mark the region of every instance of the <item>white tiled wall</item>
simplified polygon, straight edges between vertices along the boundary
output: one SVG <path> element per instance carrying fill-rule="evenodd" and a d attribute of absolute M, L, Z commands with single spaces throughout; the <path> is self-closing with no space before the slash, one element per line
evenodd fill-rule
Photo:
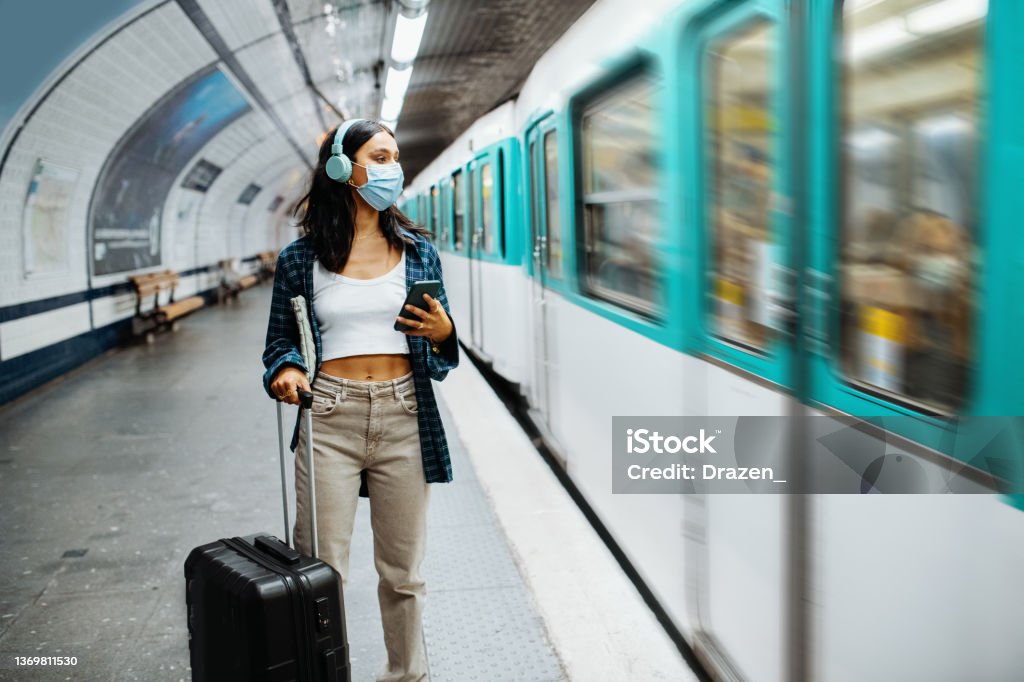
<path fill-rule="evenodd" d="M 93 324 L 96 329 L 133 316 L 136 308 L 136 295 L 129 293 L 124 293 L 114 296 L 110 296 L 97 299 L 91 302 L 93 310 Z M 2 349 L 6 352 L 6 348 Z"/>
<path fill-rule="evenodd" d="M 215 53 L 176 2 L 168 2 L 132 21 L 77 64 L 46 97 L 18 135 L 0 175 L 0 307 L 84 291 L 89 288 L 87 219 L 91 194 L 105 160 L 123 136 L 161 98 L 194 73 L 218 60 Z M 208 195 L 180 188 L 179 177 L 165 204 L 161 233 L 162 269 L 187 270 L 230 257 L 244 257 L 266 249 L 277 249 L 292 238 L 283 213 L 299 189 L 307 167 L 263 112 L 255 108 L 224 130 L 197 155 L 225 168 Z M 269 101 L 277 103 L 280 116 L 301 145 L 308 146 L 307 162 L 315 162 L 318 120 L 293 58 L 281 34 L 270 0 L 202 0 L 201 5 L 230 48 L 242 48 L 239 59 Z M 79 173 L 68 208 L 68 268 L 46 277 L 25 278 L 23 259 L 22 214 L 29 184 L 38 158 L 75 169 Z M 82 303 L 0 324 L 0 361 L 90 331 L 90 303 Z M 94 328 L 130 317 L 136 308 L 134 295 L 124 294 L 91 301 Z M 217 285 L 218 274 L 182 277 L 176 295 L 180 298 Z M 250 207 L 237 204 L 237 197 L 250 181 L 265 187 Z M 126 281 L 126 272 L 92 278 L 92 288 Z M 274 214 L 267 211 L 268 203 L 280 192 L 288 199 Z"/>
<path fill-rule="evenodd" d="M 304 89 L 289 96 L 275 103 L 273 107 L 281 120 L 286 121 L 291 130 L 295 131 L 295 135 L 297 143 L 310 151 L 307 161 L 315 163 L 318 146 L 317 139 L 324 131 L 314 107 L 314 102 L 308 89 Z M 325 121 L 335 121 L 338 119 L 325 117 Z"/>
<path fill-rule="evenodd" d="M 285 99 L 300 91 L 308 93 L 298 66 L 283 34 L 279 33 L 240 50 L 235 53 L 244 70 L 258 83 L 266 100 L 272 103 Z"/>
<path fill-rule="evenodd" d="M 217 191 L 218 186 L 236 172 L 235 163 L 245 152 L 246 148 L 260 140 L 280 137 L 266 115 L 258 110 L 253 111 L 239 118 L 223 130 L 197 153 L 196 158 L 202 158 L 224 169 L 213 183 L 209 192 L 201 193 L 180 187 L 181 181 L 191 168 L 191 162 L 175 180 L 165 203 L 163 225 L 175 225 L 175 247 L 183 258 L 181 270 L 212 264 L 224 258 L 242 256 L 251 254 L 229 253 L 226 249 L 226 241 L 223 235 L 224 223 L 218 220 L 211 222 L 208 217 L 211 203 L 227 198 Z M 191 208 L 183 220 L 179 219 L 179 215 L 186 206 Z"/>
<path fill-rule="evenodd" d="M 82 303 L 57 309 L 7 322 L 0 323 L 0 346 L 3 350 L 3 359 L 6 360 L 45 346 L 59 342 L 90 330 L 89 312 L 88 303 Z"/>
<path fill-rule="evenodd" d="M 199 4 L 217 31 L 225 41 L 230 49 L 234 50 L 272 34 L 280 31 L 279 24 L 271 0 L 200 0 Z"/>
<path fill-rule="evenodd" d="M 213 263 L 225 257 L 247 256 L 272 247 L 271 244 L 251 239 L 242 240 L 241 236 L 247 212 L 245 206 L 237 203 L 238 196 L 251 181 L 263 186 L 262 180 L 270 168 L 279 173 L 281 168 L 300 163 L 296 153 L 289 143 L 268 126 L 250 128 L 239 123 L 234 126 L 240 134 L 225 134 L 212 141 L 204 157 L 222 166 L 218 159 L 223 159 L 224 171 L 211 187 L 202 204 L 199 219 L 200 228 L 195 240 L 199 263 Z M 261 202 L 266 186 L 257 197 Z"/>
<path fill-rule="evenodd" d="M 0 178 L 0 236 L 4 247 L 0 252 L 0 306 L 51 297 L 87 289 L 86 224 L 89 199 L 103 162 L 120 137 L 160 97 L 185 76 L 214 59 L 214 55 L 176 4 L 170 3 L 152 11 L 105 43 L 75 68 L 27 122 L 10 153 Z M 22 258 L 22 211 L 27 189 L 38 157 L 77 169 L 80 174 L 68 209 L 69 267 L 64 274 L 40 280 L 25 279 Z M 124 275 L 106 277 L 107 282 L 124 279 Z M 98 278 L 93 286 L 107 283 Z"/>
<path fill-rule="evenodd" d="M 309 172 L 303 167 L 292 166 L 284 171 L 269 168 L 264 190 L 253 203 L 246 219 L 247 241 L 265 244 L 264 250 L 277 251 L 298 236 L 297 229 L 289 226 L 291 202 L 303 195 L 308 190 Z M 270 204 L 276 195 L 285 196 L 285 201 L 273 212 L 268 211 Z"/>

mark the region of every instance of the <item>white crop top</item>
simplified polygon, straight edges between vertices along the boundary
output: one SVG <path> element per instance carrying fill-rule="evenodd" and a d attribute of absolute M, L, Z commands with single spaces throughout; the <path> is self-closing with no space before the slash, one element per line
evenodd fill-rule
<path fill-rule="evenodd" d="M 388 273 L 372 279 L 358 279 L 345 276 L 327 270 L 318 259 L 314 267 L 313 306 L 321 336 L 323 362 L 335 358 L 366 354 L 409 354 L 407 335 L 394 329 L 395 317 L 399 314 L 406 297 L 405 256 L 404 248 L 399 263 Z"/>

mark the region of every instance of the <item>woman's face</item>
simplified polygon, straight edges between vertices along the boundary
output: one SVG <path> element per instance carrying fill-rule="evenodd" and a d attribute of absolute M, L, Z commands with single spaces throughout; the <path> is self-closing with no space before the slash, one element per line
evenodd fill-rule
<path fill-rule="evenodd" d="M 353 162 L 351 182 L 357 186 L 361 186 L 367 182 L 367 175 L 366 166 L 399 162 L 399 150 L 395 139 L 387 132 L 382 130 L 365 142 L 356 152 L 352 158 Z"/>

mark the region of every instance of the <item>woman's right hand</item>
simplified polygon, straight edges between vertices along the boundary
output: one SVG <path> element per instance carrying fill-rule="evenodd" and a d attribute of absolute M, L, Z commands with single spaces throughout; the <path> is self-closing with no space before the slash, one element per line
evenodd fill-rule
<path fill-rule="evenodd" d="M 300 401 L 298 393 L 299 389 L 309 392 L 311 389 L 305 372 L 293 366 L 288 366 L 279 371 L 270 385 L 272 391 L 280 400 L 289 404 L 299 405 Z"/>

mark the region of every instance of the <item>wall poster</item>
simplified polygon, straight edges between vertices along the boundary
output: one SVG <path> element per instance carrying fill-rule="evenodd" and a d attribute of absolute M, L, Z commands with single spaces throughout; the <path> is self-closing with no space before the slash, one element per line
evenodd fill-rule
<path fill-rule="evenodd" d="M 38 158 L 25 200 L 22 226 L 24 266 L 25 277 L 68 273 L 69 269 L 68 209 L 79 174 L 78 170 Z"/>

